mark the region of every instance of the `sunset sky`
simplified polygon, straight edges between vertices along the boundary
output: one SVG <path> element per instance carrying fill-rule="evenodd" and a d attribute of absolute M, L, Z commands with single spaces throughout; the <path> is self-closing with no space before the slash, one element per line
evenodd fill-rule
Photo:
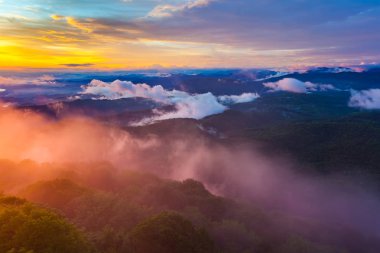
<path fill-rule="evenodd" d="M 380 0 L 250 0 L 0 0 L 0 68 L 5 69 L 45 68 L 108 69 L 148 68 L 160 66 L 165 67 L 284 67 L 320 65 L 350 65 L 380 63 Z"/>

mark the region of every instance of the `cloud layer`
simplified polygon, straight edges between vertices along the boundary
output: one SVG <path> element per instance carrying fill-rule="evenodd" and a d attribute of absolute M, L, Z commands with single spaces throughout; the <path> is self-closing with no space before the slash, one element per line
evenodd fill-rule
<path fill-rule="evenodd" d="M 0 76 L 0 86 L 7 86 L 32 85 L 53 85 L 57 82 L 55 82 L 55 77 L 51 75 L 41 75 L 43 76 L 35 77 L 6 77 Z"/>
<path fill-rule="evenodd" d="M 349 106 L 354 107 L 366 109 L 380 109 L 380 89 L 368 89 L 370 90 L 365 90 L 361 91 L 351 90 L 351 97 L 349 102 Z"/>
<path fill-rule="evenodd" d="M 42 180 L 54 179 L 73 171 L 73 176 L 82 175 L 92 175 L 93 182 L 105 182 L 101 185 L 109 185 L 110 179 L 121 175 L 125 176 L 125 169 L 155 173 L 161 177 L 182 180 L 193 178 L 201 181 L 214 192 L 232 199 L 243 199 L 263 210 L 287 212 L 296 218 L 309 217 L 318 225 L 329 224 L 340 224 L 342 228 L 355 229 L 372 237 L 379 234 L 380 222 L 380 207 L 378 198 L 367 191 L 354 187 L 355 184 L 347 183 L 348 189 L 340 178 L 330 180 L 326 177 L 319 178 L 314 175 L 310 177 L 291 171 L 292 163 L 277 156 L 264 156 L 255 149 L 239 145 L 224 146 L 219 143 L 209 143 L 196 134 L 183 129 L 174 130 L 157 135 L 147 135 L 139 137 L 111 125 L 105 125 L 87 118 L 67 118 L 51 121 L 34 112 L 14 109 L 10 107 L 5 108 L 0 105 L 0 158 L 17 162 L 28 159 L 41 163 L 41 167 L 29 161 L 23 161 L 22 170 L 17 170 L 7 162 L 3 161 L 3 177 L 12 183 L 5 188 L 9 191 Z M 109 162 L 117 166 L 117 173 L 102 165 L 102 171 L 91 162 Z M 287 219 L 285 223 L 279 222 L 279 228 L 282 224 L 289 225 Z M 62 168 L 71 168 L 62 172 Z M 301 227 L 301 231 L 305 231 L 305 227 Z M 67 167 L 62 163 L 69 163 Z M 296 171 L 301 171 L 301 167 Z"/>
<path fill-rule="evenodd" d="M 285 91 L 295 93 L 305 93 L 317 91 L 335 90 L 337 89 L 333 86 L 329 84 L 315 84 L 311 82 L 305 82 L 292 78 L 285 78 L 276 82 L 272 82 L 264 83 L 263 85 L 273 91 Z"/>
<path fill-rule="evenodd" d="M 221 113 L 228 109 L 227 105 L 232 104 L 250 102 L 258 98 L 260 96 L 255 93 L 244 93 L 240 95 L 227 95 L 216 97 L 210 92 L 202 94 L 191 94 L 183 91 L 173 90 L 166 90 L 162 85 L 151 86 L 144 84 L 135 84 L 129 81 L 124 81 L 116 80 L 110 83 L 97 80 L 93 80 L 87 85 L 83 85 L 80 95 L 90 95 L 94 99 L 108 99 L 112 100 L 124 98 L 130 98 L 139 97 L 149 99 L 161 104 L 173 106 L 174 110 L 169 111 L 157 109 L 154 110 L 155 116 L 154 116 L 136 124 L 146 124 L 161 120 L 176 118 L 186 118 L 201 119 L 208 116 Z"/>

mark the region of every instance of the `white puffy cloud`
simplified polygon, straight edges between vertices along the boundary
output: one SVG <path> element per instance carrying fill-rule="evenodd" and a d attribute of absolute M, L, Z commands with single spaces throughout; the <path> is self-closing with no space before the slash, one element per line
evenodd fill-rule
<path fill-rule="evenodd" d="M 329 84 L 315 84 L 311 82 L 304 82 L 297 79 L 291 78 L 285 78 L 275 82 L 270 82 L 262 84 L 266 87 L 269 88 L 273 91 L 286 91 L 296 93 L 306 93 L 316 91 L 336 90 L 337 89 L 333 86 Z"/>
<path fill-rule="evenodd" d="M 181 92 L 173 90 L 174 91 L 168 91 L 164 89 L 161 85 L 154 86 L 152 87 L 146 84 L 135 84 L 129 81 L 124 81 L 116 80 L 110 83 L 103 82 L 98 80 L 93 80 L 87 85 L 83 85 L 81 94 L 85 94 L 96 95 L 100 99 L 107 99 L 111 100 L 123 98 L 138 97 L 146 98 L 151 99 L 155 101 L 166 103 L 170 102 L 170 97 L 182 96 L 187 94 L 180 94 Z"/>
<path fill-rule="evenodd" d="M 211 93 L 206 93 L 204 94 L 190 95 L 177 100 L 174 105 L 175 105 L 175 111 L 169 112 L 158 113 L 153 119 L 155 121 L 159 120 L 163 120 L 177 118 L 186 118 L 201 119 L 210 115 L 217 114 L 224 112 L 228 108 L 220 103 L 218 101 L 216 97 Z"/>
<path fill-rule="evenodd" d="M 370 89 L 368 90 L 357 91 L 355 90 L 351 90 L 351 97 L 349 102 L 349 106 L 354 107 L 368 109 L 380 109 L 380 89 Z"/>
<path fill-rule="evenodd" d="M 107 99 L 112 100 L 124 98 L 140 97 L 150 99 L 156 102 L 173 106 L 174 110 L 171 111 L 159 109 L 154 110 L 154 116 L 149 118 L 144 119 L 140 122 L 136 123 L 138 125 L 152 123 L 156 121 L 177 118 L 186 118 L 201 119 L 208 116 L 221 113 L 228 109 L 227 104 L 250 102 L 259 97 L 259 95 L 255 93 L 244 93 L 240 95 L 234 95 L 230 96 L 226 95 L 217 97 L 211 93 L 197 94 L 191 94 L 186 92 L 175 90 L 166 90 L 161 85 L 151 86 L 144 84 L 135 84 L 129 81 L 124 81 L 116 80 L 110 83 L 97 80 L 93 80 L 87 85 L 83 85 L 80 95 L 95 95 L 92 99 Z"/>
<path fill-rule="evenodd" d="M 213 0 L 190 0 L 185 3 L 177 5 L 168 4 L 164 4 L 156 6 L 148 15 L 150 17 L 161 18 L 165 17 L 169 17 L 176 13 L 181 12 L 195 8 L 200 7 L 206 6 Z"/>
<path fill-rule="evenodd" d="M 218 99 L 221 103 L 229 104 L 244 103 L 250 102 L 260 97 L 257 93 L 244 93 L 240 95 L 227 95 L 219 96 Z"/>
<path fill-rule="evenodd" d="M 5 89 L 0 88 L 0 93 L 3 92 L 5 92 L 7 90 Z"/>
<path fill-rule="evenodd" d="M 8 77 L 0 76 L 0 85 L 4 85 L 8 86 L 13 85 L 15 86 L 20 85 L 51 85 L 56 83 L 55 81 L 55 77 L 51 75 L 41 75 L 43 76 L 35 77 Z"/>
<path fill-rule="evenodd" d="M 171 119 L 182 118 L 189 118 L 198 120 L 206 117 L 212 115 L 223 113 L 228 107 L 220 103 L 215 96 L 211 93 L 205 93 L 203 94 L 199 94 L 191 95 L 180 98 L 176 98 L 173 102 L 174 110 L 170 111 L 157 109 L 154 110 L 154 116 L 145 118 L 139 121 L 131 123 L 131 125 L 138 126 L 151 124 L 159 121 Z"/>

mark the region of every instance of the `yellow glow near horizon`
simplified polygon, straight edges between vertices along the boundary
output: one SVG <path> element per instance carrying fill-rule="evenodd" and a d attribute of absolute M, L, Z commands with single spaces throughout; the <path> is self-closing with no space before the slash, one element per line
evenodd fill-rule
<path fill-rule="evenodd" d="M 28 44 L 21 38 L 0 37 L 0 69 L 15 68 L 65 68 L 73 64 L 82 65 L 91 65 L 86 69 L 116 69 L 139 68 L 146 68 L 159 65 L 163 67 L 224 67 L 239 66 L 242 58 L 250 58 L 244 60 L 253 65 L 258 62 L 268 62 L 268 58 L 273 55 L 258 54 L 253 51 L 214 44 L 208 44 L 174 41 L 168 41 L 147 39 L 132 41 L 109 40 L 103 37 L 90 34 L 89 41 L 70 36 L 59 31 L 51 30 L 47 30 L 34 37 L 28 38 Z M 90 41 L 91 38 L 96 42 Z"/>
<path fill-rule="evenodd" d="M 74 65 L 88 69 L 126 69 L 154 67 L 158 65 L 164 67 L 240 67 L 243 60 L 247 66 L 256 66 L 260 63 L 269 64 L 273 62 L 273 55 L 280 55 L 285 62 L 287 55 L 291 55 L 294 51 L 267 52 L 212 43 L 206 43 L 145 38 L 124 39 L 123 37 L 113 36 L 94 32 L 94 30 L 103 28 L 101 24 L 96 24 L 91 28 L 92 18 L 81 21 L 70 17 L 56 16 L 52 15 L 49 21 L 45 21 L 48 25 L 42 28 L 26 27 L 19 24 L 12 36 L 12 29 L 7 28 L 8 36 L 0 36 L 0 69 L 19 68 L 31 69 L 36 68 L 69 68 Z M 284 63 L 277 58 L 274 65 Z M 5 25 L 0 22 L 0 31 Z"/>
<path fill-rule="evenodd" d="M 153 66 L 174 67 L 241 67 L 242 61 L 246 66 L 275 65 L 284 64 L 287 60 L 286 56 L 291 55 L 293 51 L 275 52 L 261 52 L 248 48 L 212 43 L 170 40 L 154 38 L 135 27 L 125 27 L 112 29 L 110 25 L 91 18 L 80 19 L 69 16 L 64 16 L 52 14 L 44 19 L 36 19 L 27 22 L 23 19 L 10 20 L 0 19 L 0 32 L 8 36 L 0 36 L 0 69 L 17 68 L 49 68 L 53 69 L 70 67 L 74 65 L 78 68 L 95 69 L 119 69 L 148 68 Z M 282 59 L 272 59 L 275 54 L 282 56 Z"/>
<path fill-rule="evenodd" d="M 64 36 L 56 38 L 56 37 L 51 38 L 45 37 L 39 35 L 35 36 L 28 34 L 26 31 L 23 36 L 0 36 L 0 69 L 15 68 L 61 68 L 66 64 L 73 64 L 102 63 L 105 59 L 99 55 L 97 51 L 92 48 L 88 48 L 75 44 L 76 40 L 72 40 Z M 55 36 L 56 31 L 47 31 L 46 34 L 52 34 Z"/>
<path fill-rule="evenodd" d="M 107 34 L 108 30 L 102 33 L 94 31 L 101 29 L 105 29 L 104 24 L 93 23 L 93 19 L 79 19 L 52 14 L 45 20 L 36 21 L 31 25 L 21 20 L 11 23 L 0 20 L 0 31 L 9 36 L 0 36 L 0 69 L 17 68 L 65 68 L 74 65 L 82 65 L 89 69 L 112 69 L 147 68 L 158 65 L 164 67 L 224 67 L 239 66 L 242 61 L 240 57 L 249 57 L 249 65 L 261 60 L 251 56 L 251 50 L 231 47 L 219 44 L 156 39 L 152 38 L 126 37 L 111 34 Z M 122 32 L 130 31 L 130 34 L 136 35 L 140 31 L 126 28 Z"/>

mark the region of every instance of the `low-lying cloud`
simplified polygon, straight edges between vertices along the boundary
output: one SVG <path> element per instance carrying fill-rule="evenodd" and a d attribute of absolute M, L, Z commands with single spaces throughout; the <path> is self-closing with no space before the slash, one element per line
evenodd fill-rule
<path fill-rule="evenodd" d="M 0 85 L 6 86 L 33 85 L 52 85 L 56 84 L 56 81 L 54 76 L 50 75 L 41 75 L 43 76 L 35 77 L 8 77 L 0 76 Z"/>
<path fill-rule="evenodd" d="M 257 93 L 244 93 L 240 95 L 227 95 L 219 96 L 218 99 L 220 102 L 225 103 L 233 104 L 240 103 L 245 103 L 250 102 L 260 97 Z"/>
<path fill-rule="evenodd" d="M 295 93 L 306 93 L 318 91 L 335 90 L 337 89 L 332 85 L 328 84 L 317 84 L 310 82 L 304 82 L 297 79 L 291 78 L 285 78 L 276 82 L 272 82 L 264 83 L 263 85 L 268 88 L 272 91 L 285 91 Z"/>
<path fill-rule="evenodd" d="M 349 102 L 349 106 L 354 107 L 366 109 L 380 109 L 380 89 L 370 89 L 368 90 L 357 91 L 355 90 L 351 90 L 351 97 Z"/>
<path fill-rule="evenodd" d="M 115 127 L 106 126 L 88 118 L 82 117 L 68 117 L 58 121 L 52 121 L 40 114 L 27 110 L 18 110 L 11 107 L 0 104 L 0 123 L 1 127 L 0 136 L 0 159 L 8 159 L 18 161 L 25 159 L 30 159 L 39 162 L 78 162 L 111 161 L 115 164 L 122 163 L 129 161 L 132 167 L 132 162 L 130 159 L 136 149 L 143 150 L 144 148 L 154 144 L 154 137 L 147 140 L 133 138 L 126 132 Z"/>
<path fill-rule="evenodd" d="M 162 85 L 157 85 L 152 87 L 146 84 L 135 84 L 129 81 L 124 81 L 116 80 L 110 83 L 105 82 L 98 80 L 93 80 L 87 85 L 83 85 L 81 95 L 91 95 L 95 96 L 94 99 L 103 99 L 114 100 L 124 98 L 129 98 L 138 97 L 150 99 L 158 102 L 165 103 L 170 103 L 171 98 L 176 98 L 180 97 L 187 96 L 187 93 L 175 90 L 171 91 L 165 90 Z"/>
<path fill-rule="evenodd" d="M 156 121 L 178 118 L 184 118 L 201 119 L 208 116 L 221 113 L 228 109 L 228 105 L 232 104 L 250 102 L 258 98 L 260 96 L 256 93 L 244 93 L 240 95 L 224 95 L 218 97 L 209 92 L 202 94 L 191 94 L 183 91 L 175 90 L 166 90 L 162 85 L 151 86 L 144 84 L 135 84 L 129 81 L 124 81 L 116 80 L 110 83 L 97 80 L 93 80 L 87 85 L 83 85 L 80 95 L 89 95 L 93 96 L 93 99 L 107 99 L 112 100 L 124 98 L 133 98 L 137 97 L 149 99 L 158 103 L 165 105 L 172 106 L 175 110 L 159 109 L 155 109 L 153 117 L 146 118 L 141 121 L 136 123 L 137 125 L 154 123 Z"/>
<path fill-rule="evenodd" d="M 354 188 L 348 191 L 334 180 L 330 181 L 321 178 L 309 177 L 291 171 L 292 164 L 283 159 L 264 156 L 253 148 L 234 145 L 224 146 L 220 143 L 216 143 L 183 129 L 178 129 L 179 133 L 165 131 L 160 134 L 150 134 L 139 137 L 111 125 L 104 125 L 88 118 L 65 118 L 58 120 L 50 120 L 37 113 L 9 108 L 0 107 L 0 124 L 3 128 L 0 132 L 0 158 L 12 161 L 20 161 L 28 159 L 43 163 L 57 163 L 56 170 L 61 168 L 59 164 L 69 162 L 73 171 L 79 174 L 86 172 L 78 168 L 74 163 L 100 162 L 104 161 L 112 163 L 121 171 L 125 169 L 152 172 L 165 178 L 181 179 L 192 178 L 200 180 L 215 192 L 232 198 L 245 199 L 270 211 L 274 208 L 301 217 L 310 217 L 323 224 L 338 224 L 358 231 L 370 236 L 378 236 L 380 232 L 380 204 L 378 198 L 363 190 Z M 45 171 L 25 170 L 16 177 L 15 171 L 5 166 L 1 168 L 5 173 L 0 174 L 4 182 L 14 181 L 7 191 L 47 178 L 56 178 L 59 171 L 53 171 L 54 167 L 47 167 Z M 102 174 L 101 180 L 108 180 L 108 174 Z"/>

